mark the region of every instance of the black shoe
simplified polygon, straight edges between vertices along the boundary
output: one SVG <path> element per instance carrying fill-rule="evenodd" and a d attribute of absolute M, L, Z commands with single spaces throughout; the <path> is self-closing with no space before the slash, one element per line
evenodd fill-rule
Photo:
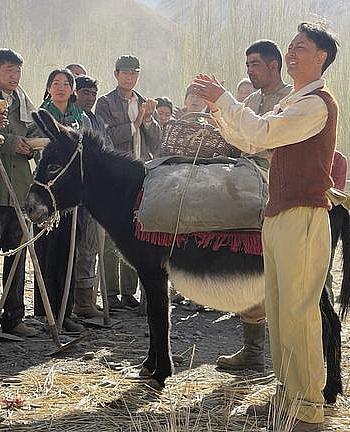
<path fill-rule="evenodd" d="M 71 318 L 67 317 L 66 317 L 63 322 L 62 326 L 65 331 L 69 333 L 80 333 L 84 331 L 85 329 L 85 327 L 84 326 L 73 321 Z"/>
<path fill-rule="evenodd" d="M 133 295 L 122 295 L 121 300 L 121 307 L 125 309 L 134 310 L 138 308 L 139 306 L 139 302 L 135 299 Z"/>
<path fill-rule="evenodd" d="M 122 305 L 121 302 L 117 296 L 118 295 L 112 295 L 114 296 L 109 296 L 107 297 L 109 310 L 118 310 L 122 309 Z"/>

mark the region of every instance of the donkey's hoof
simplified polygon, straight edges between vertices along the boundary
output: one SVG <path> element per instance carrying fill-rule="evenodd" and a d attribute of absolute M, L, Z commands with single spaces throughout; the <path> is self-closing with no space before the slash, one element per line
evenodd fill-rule
<path fill-rule="evenodd" d="M 143 365 L 139 372 L 139 376 L 142 377 L 150 377 L 152 376 L 152 372 L 149 369 L 144 366 Z"/>
<path fill-rule="evenodd" d="M 149 387 L 157 391 L 162 391 L 166 385 L 162 384 L 154 378 L 150 378 L 146 383 Z"/>

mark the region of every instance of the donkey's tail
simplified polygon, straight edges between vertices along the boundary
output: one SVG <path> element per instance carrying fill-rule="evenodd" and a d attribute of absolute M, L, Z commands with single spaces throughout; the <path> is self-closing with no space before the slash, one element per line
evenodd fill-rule
<path fill-rule="evenodd" d="M 324 289 L 321 297 L 320 306 L 322 317 L 322 334 L 324 355 L 327 363 L 327 379 L 324 391 L 324 397 L 327 403 L 335 403 L 338 394 L 342 394 L 341 365 L 341 326 L 339 318 L 330 302 L 328 294 L 325 288 Z"/>
<path fill-rule="evenodd" d="M 341 229 L 342 248 L 343 268 L 343 276 L 340 294 L 340 309 L 339 313 L 341 320 L 345 319 L 348 313 L 350 306 L 350 216 L 348 210 L 341 206 L 342 209 L 343 217 Z"/>

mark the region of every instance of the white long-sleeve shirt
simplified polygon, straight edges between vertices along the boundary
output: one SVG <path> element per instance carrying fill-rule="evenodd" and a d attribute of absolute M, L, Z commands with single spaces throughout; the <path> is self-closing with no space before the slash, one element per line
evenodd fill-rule
<path fill-rule="evenodd" d="M 131 131 L 133 143 L 133 154 L 135 158 L 139 159 L 141 156 L 141 137 L 139 128 L 136 128 L 134 124 L 137 118 L 139 111 L 138 103 L 138 99 L 137 95 L 133 93 L 131 97 L 128 101 L 128 114 L 131 122 L 130 127 L 131 125 Z"/>
<path fill-rule="evenodd" d="M 216 104 L 219 110 L 213 114 L 220 127 L 222 135 L 226 140 L 246 153 L 253 154 L 265 150 L 301 142 L 319 133 L 325 126 L 328 116 L 328 111 L 325 103 L 319 96 L 307 94 L 313 91 L 324 87 L 325 81 L 321 79 L 312 82 L 298 91 L 293 91 L 276 105 L 272 111 L 260 116 L 256 114 L 242 103 L 240 103 L 227 91 L 219 98 Z"/>

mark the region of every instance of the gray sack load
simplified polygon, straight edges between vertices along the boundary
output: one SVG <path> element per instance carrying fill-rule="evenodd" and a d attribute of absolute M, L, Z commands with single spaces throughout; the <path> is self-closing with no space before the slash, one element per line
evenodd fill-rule
<path fill-rule="evenodd" d="M 152 161 L 146 164 L 147 174 L 145 179 L 143 196 L 139 209 L 136 213 L 136 218 L 140 222 L 143 231 L 175 233 L 181 200 L 187 181 L 188 184 L 181 209 L 180 221 L 177 233 L 180 234 L 203 231 L 242 230 L 260 230 L 262 225 L 263 212 L 267 199 L 267 183 L 257 164 L 245 157 L 235 159 L 225 158 L 199 159 L 193 167 L 192 161 L 181 158 L 170 157 Z"/>

